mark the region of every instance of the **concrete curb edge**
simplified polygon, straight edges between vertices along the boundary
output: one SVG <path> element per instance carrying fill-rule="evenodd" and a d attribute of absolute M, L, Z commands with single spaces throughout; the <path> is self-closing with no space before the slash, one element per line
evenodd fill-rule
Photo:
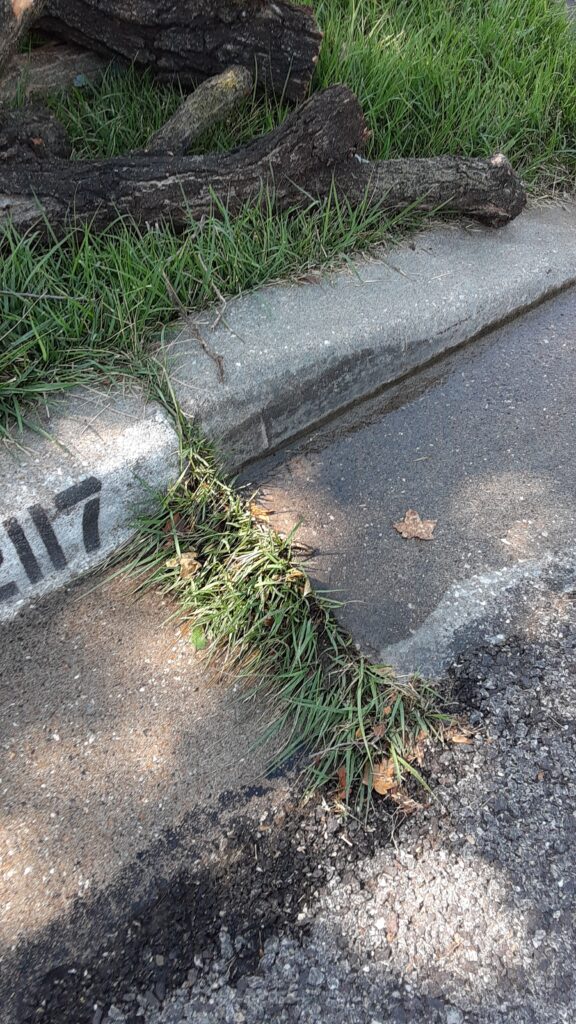
<path fill-rule="evenodd" d="M 355 261 L 349 268 L 313 283 L 271 286 L 231 302 L 214 330 L 214 312 L 182 326 L 161 348 L 182 410 L 220 444 L 231 468 L 268 452 L 294 436 L 576 282 L 576 203 L 531 210 L 499 232 L 475 226 L 444 226 L 426 231 L 375 259 Z M 137 512 L 145 508 L 178 475 L 178 436 L 164 411 L 135 393 L 101 393 L 83 390 L 63 395 L 41 423 L 44 434 L 28 432 L 0 448 L 0 478 L 5 483 L 0 496 L 0 621 L 12 618 L 25 603 L 61 587 L 99 565 L 130 537 Z M 198 343 L 199 330 L 223 360 L 225 379 L 220 381 L 215 364 Z"/>

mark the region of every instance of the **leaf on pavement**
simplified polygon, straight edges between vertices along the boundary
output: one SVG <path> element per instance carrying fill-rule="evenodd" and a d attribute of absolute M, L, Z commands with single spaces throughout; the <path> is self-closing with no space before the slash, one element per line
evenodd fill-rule
<path fill-rule="evenodd" d="M 423 520 L 417 512 L 412 509 L 408 509 L 405 514 L 403 519 L 393 524 L 394 529 L 406 539 L 433 540 L 433 532 L 438 520 Z"/>
<path fill-rule="evenodd" d="M 454 744 L 468 745 L 473 743 L 474 730 L 460 722 L 452 725 L 444 733 L 445 739 Z"/>
<path fill-rule="evenodd" d="M 404 814 L 409 815 L 415 813 L 423 807 L 423 805 L 408 795 L 400 786 L 396 786 L 395 788 L 389 791 L 388 796 L 397 804 L 399 808 Z"/>
<path fill-rule="evenodd" d="M 249 510 L 253 519 L 259 522 L 267 522 L 270 516 L 273 515 L 273 511 L 266 508 L 254 502 L 249 502 Z"/>

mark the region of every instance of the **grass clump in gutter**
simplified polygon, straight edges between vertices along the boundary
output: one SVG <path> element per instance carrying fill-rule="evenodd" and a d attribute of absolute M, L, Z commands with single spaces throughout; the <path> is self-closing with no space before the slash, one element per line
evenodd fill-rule
<path fill-rule="evenodd" d="M 169 490 L 156 514 L 143 521 L 131 557 L 130 570 L 177 599 L 180 612 L 189 620 L 193 646 L 224 657 L 228 669 L 246 677 L 245 699 L 268 696 L 274 713 L 264 739 L 281 741 L 273 764 L 279 765 L 297 753 L 306 753 L 307 776 L 312 789 L 334 782 L 340 799 L 357 807 L 370 805 L 373 781 L 386 775 L 395 788 L 409 774 L 421 779 L 413 761 L 425 738 L 440 735 L 445 720 L 439 695 L 421 679 L 400 680 L 387 668 L 372 663 L 358 652 L 354 642 L 333 616 L 334 602 L 313 590 L 305 570 L 295 562 L 294 537 L 282 537 L 265 524 L 260 513 L 224 480 L 210 444 L 195 436 L 185 451 L 185 469 L 179 481 Z"/>

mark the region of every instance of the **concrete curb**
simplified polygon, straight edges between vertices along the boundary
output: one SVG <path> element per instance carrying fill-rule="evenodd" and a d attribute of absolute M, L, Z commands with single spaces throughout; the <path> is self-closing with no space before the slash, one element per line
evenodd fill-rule
<path fill-rule="evenodd" d="M 0 621 L 13 617 L 24 603 L 57 589 L 103 562 L 131 536 L 136 514 L 147 507 L 178 474 L 178 437 L 165 412 L 136 395 L 98 395 L 81 389 L 64 397 L 39 424 L 45 434 L 27 432 L 17 443 L 0 448 L 0 478 L 4 482 L 0 499 Z"/>
<path fill-rule="evenodd" d="M 424 232 L 375 260 L 354 262 L 351 268 L 313 284 L 290 284 L 269 287 L 229 303 L 217 328 L 213 331 L 214 312 L 198 319 L 192 331 L 185 326 L 165 350 L 177 397 L 187 415 L 198 420 L 207 434 L 217 440 L 233 468 L 267 452 L 356 401 L 366 397 L 440 355 L 464 343 L 576 281 L 576 203 L 532 210 L 499 231 L 478 226 L 447 226 Z M 214 352 L 223 357 L 225 380 L 220 383 L 217 368 L 198 343 L 199 331 Z"/>
<path fill-rule="evenodd" d="M 377 259 L 355 262 L 350 268 L 314 283 L 272 286 L 229 303 L 217 327 L 213 331 L 214 313 L 182 327 L 162 348 L 176 394 L 185 413 L 219 442 L 231 468 L 258 456 L 446 352 L 576 282 L 576 203 L 532 210 L 501 231 L 472 227 L 443 226 L 420 234 Z M 136 513 L 178 476 L 178 438 L 164 411 L 138 396 L 79 391 L 62 397 L 40 423 L 45 434 L 27 432 L 0 449 L 0 477 L 4 484 L 0 498 L 0 620 L 12 617 L 26 601 L 58 588 L 98 565 L 130 537 Z M 217 367 L 198 340 L 199 336 L 223 358 L 224 381 L 220 380 Z"/>

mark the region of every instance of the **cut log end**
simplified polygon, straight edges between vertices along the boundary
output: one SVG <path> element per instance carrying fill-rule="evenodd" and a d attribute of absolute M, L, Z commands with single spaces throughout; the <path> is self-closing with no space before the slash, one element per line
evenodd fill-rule
<path fill-rule="evenodd" d="M 42 96 L 61 90 L 69 90 L 87 82 L 98 82 L 110 62 L 90 52 L 61 44 L 47 44 L 32 50 L 28 53 L 16 54 L 8 64 L 0 81 L 0 104 L 11 104 L 20 96 L 27 98 Z"/>
<path fill-rule="evenodd" d="M 500 227 L 517 217 L 526 204 L 526 193 L 521 181 L 504 155 L 497 154 L 489 158 L 476 158 L 445 156 L 415 159 L 399 159 L 376 162 L 349 160 L 337 169 L 334 178 L 339 193 L 355 205 L 366 198 L 385 212 L 396 212 L 411 206 L 429 212 L 453 212 L 466 215 L 494 227 Z"/>

